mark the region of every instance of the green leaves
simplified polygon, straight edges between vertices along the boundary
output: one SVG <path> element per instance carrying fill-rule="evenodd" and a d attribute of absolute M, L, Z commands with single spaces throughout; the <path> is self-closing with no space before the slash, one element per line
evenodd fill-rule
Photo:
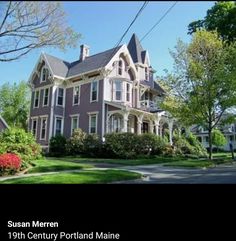
<path fill-rule="evenodd" d="M 207 14 L 203 20 L 198 20 L 193 22 L 189 24 L 188 29 L 188 33 L 191 34 L 195 33 L 198 30 L 207 29 L 205 30 L 211 31 L 216 30 L 219 34 L 223 40 L 227 41 L 228 43 L 233 42 L 236 40 L 236 2 L 230 1 L 229 2 L 223 1 L 219 1 L 215 3 L 215 4 L 212 8 L 207 11 Z"/>
<path fill-rule="evenodd" d="M 30 91 L 28 85 L 23 81 L 22 81 L 17 85 L 15 82 L 12 86 L 8 83 L 5 84 L 0 87 L 0 113 L 9 125 L 18 127 L 23 128 L 27 131 L 27 121 L 30 105 Z"/>

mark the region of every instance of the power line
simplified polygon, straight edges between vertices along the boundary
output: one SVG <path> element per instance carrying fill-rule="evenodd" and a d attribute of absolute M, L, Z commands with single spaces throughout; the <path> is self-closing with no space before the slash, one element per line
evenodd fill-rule
<path fill-rule="evenodd" d="M 114 49 L 110 55 L 106 58 L 104 60 L 101 64 L 102 67 L 104 63 L 105 64 L 107 60 L 111 58 L 117 50 L 118 45 L 119 46 L 123 39 L 126 35 L 132 26 L 140 15 L 147 5 L 148 5 L 149 1 L 145 1 L 140 9 L 128 27 L 120 39 L 114 47 Z M 87 91 L 86 89 L 84 93 L 86 93 L 86 95 L 89 90 L 90 90 L 90 86 L 88 86 Z M 113 70 L 115 67 L 114 65 Z"/>
<path fill-rule="evenodd" d="M 141 42 L 149 35 L 156 26 L 158 26 L 158 25 L 167 15 L 175 6 L 178 2 L 177 0 L 164 14 L 153 26 L 144 36 L 140 41 Z"/>
<path fill-rule="evenodd" d="M 104 63 L 106 61 L 108 61 L 106 60 L 112 57 L 116 50 L 116 49 L 120 44 L 130 29 L 140 15 L 147 5 L 148 5 L 149 1 L 145 1 L 140 9 L 130 24 L 120 39 L 114 47 L 114 49 L 107 59 L 105 59 Z"/>

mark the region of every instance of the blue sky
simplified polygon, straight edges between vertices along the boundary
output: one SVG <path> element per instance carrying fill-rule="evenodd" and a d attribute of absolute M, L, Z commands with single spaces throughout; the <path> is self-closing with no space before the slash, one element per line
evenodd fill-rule
<path fill-rule="evenodd" d="M 5 63 L 0 63 L 0 71 L 1 73 L 0 84 L 7 82 L 13 83 L 23 80 L 27 81 L 42 50 L 43 51 L 67 61 L 74 61 L 78 59 L 80 50 L 79 45 L 86 44 L 90 46 L 90 55 L 98 53 L 114 47 L 131 22 L 143 3 L 142 1 L 118 2 L 86 2 L 62 2 L 67 14 L 67 21 L 76 31 L 82 34 L 81 38 L 76 49 L 69 49 L 65 52 L 50 48 L 46 48 L 35 51 L 17 61 Z M 142 46 L 149 51 L 152 66 L 157 71 L 156 75 L 162 75 L 164 69 L 171 70 L 173 62 L 168 49 L 173 49 L 176 44 L 178 37 L 187 42 L 192 38 L 187 34 L 187 27 L 190 22 L 196 20 L 201 19 L 205 16 L 208 9 L 215 4 L 213 1 L 202 1 L 182 2 L 180 1 L 164 19 L 142 43 Z M 155 2 L 150 2 L 134 24 L 124 39 L 122 43 L 128 43 L 132 33 L 136 33 L 140 40 L 145 34 L 158 20 L 175 1 L 170 1 L 160 2 Z"/>

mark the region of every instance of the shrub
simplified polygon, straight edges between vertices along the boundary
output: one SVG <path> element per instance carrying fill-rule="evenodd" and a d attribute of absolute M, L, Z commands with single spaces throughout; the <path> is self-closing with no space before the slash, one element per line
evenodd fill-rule
<path fill-rule="evenodd" d="M 0 135 L 0 154 L 3 153 L 9 152 L 10 153 L 14 153 L 20 156 L 22 160 L 22 164 L 21 167 L 27 167 L 29 162 L 32 160 L 37 159 L 41 157 L 41 149 L 40 145 L 36 143 L 35 139 L 31 133 L 29 133 L 22 129 L 18 128 L 11 128 L 4 130 Z"/>
<path fill-rule="evenodd" d="M 131 158 L 135 158 L 137 155 L 138 137 L 136 134 L 130 133 L 113 133 L 109 134 L 105 134 L 105 141 L 104 150 L 108 156 L 112 157 L 129 159 Z"/>
<path fill-rule="evenodd" d="M 169 144 L 166 144 L 163 148 L 162 154 L 166 156 L 173 156 L 176 152 L 175 153 L 175 148 Z"/>
<path fill-rule="evenodd" d="M 159 136 L 149 133 L 144 133 L 146 134 L 139 135 L 138 138 L 138 142 L 137 153 L 142 154 L 153 154 L 155 155 L 162 154 L 165 146 L 166 146 L 166 143 L 164 139 Z"/>
<path fill-rule="evenodd" d="M 84 142 L 86 135 L 85 131 L 84 133 L 80 128 L 76 129 L 75 129 L 72 135 L 69 139 L 66 144 L 66 149 L 67 153 L 71 154 L 72 155 L 80 154 L 84 152 Z"/>
<path fill-rule="evenodd" d="M 14 174 L 15 173 L 20 169 L 21 165 L 21 159 L 18 155 L 10 153 L 0 154 L 0 175 L 10 174 Z"/>
<path fill-rule="evenodd" d="M 186 139 L 190 144 L 191 145 L 195 148 L 195 154 L 199 156 L 203 156 L 206 157 L 207 155 L 207 151 L 206 149 L 197 138 L 196 136 L 191 133 L 186 137 Z"/>
<path fill-rule="evenodd" d="M 55 135 L 57 136 L 51 137 L 49 145 L 49 152 L 51 156 L 56 156 L 56 157 L 65 155 L 66 151 L 66 138 L 64 136 L 60 135 Z"/>
<path fill-rule="evenodd" d="M 89 134 L 88 136 L 87 134 L 83 142 L 83 150 L 86 155 L 87 156 L 92 157 L 96 157 L 101 155 L 101 146 L 102 144 L 100 140 L 98 135 L 96 134 Z"/>
<path fill-rule="evenodd" d="M 194 154 L 195 152 L 194 147 L 190 145 L 190 144 L 185 138 L 181 137 L 176 140 L 175 141 L 174 146 L 175 144 L 177 154 Z"/>

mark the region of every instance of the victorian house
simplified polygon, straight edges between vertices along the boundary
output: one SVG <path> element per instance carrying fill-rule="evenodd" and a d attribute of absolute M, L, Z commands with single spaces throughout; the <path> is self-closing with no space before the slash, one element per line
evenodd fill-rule
<path fill-rule="evenodd" d="M 80 50 L 80 57 L 77 61 L 70 63 L 42 52 L 29 79 L 29 83 L 32 90 L 29 127 L 36 139 L 43 147 L 47 148 L 51 137 L 56 135 L 61 134 L 68 138 L 72 135 L 74 129 L 79 128 L 88 133 L 96 133 L 102 138 L 106 133 L 119 132 L 130 132 L 139 134 L 147 132 L 154 133 L 157 135 L 162 135 L 165 125 L 170 131 L 170 143 L 171 139 L 173 122 L 158 106 L 165 93 L 163 89 L 154 80 L 153 74 L 156 72 L 151 66 L 148 51 L 143 49 L 135 33 L 129 41 L 128 45 L 124 44 L 118 47 L 93 55 L 89 56 L 89 47 L 85 45 L 81 45 Z"/>

